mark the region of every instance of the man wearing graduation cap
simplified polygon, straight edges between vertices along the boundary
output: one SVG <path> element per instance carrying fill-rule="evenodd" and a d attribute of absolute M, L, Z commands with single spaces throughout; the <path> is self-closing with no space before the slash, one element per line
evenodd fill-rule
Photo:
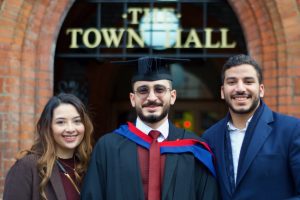
<path fill-rule="evenodd" d="M 207 145 L 200 140 L 195 134 L 182 129 L 176 128 L 168 119 L 168 113 L 171 105 L 175 104 L 176 96 L 176 91 L 172 87 L 172 77 L 169 70 L 169 64 L 184 61 L 179 59 L 171 59 L 152 57 L 144 57 L 137 60 L 127 61 L 127 63 L 137 65 L 138 71 L 132 78 L 132 87 L 133 91 L 130 94 L 131 105 L 136 109 L 137 117 L 135 124 L 129 123 L 120 127 L 111 133 L 105 135 L 96 144 L 84 182 L 81 195 L 81 199 L 134 200 L 140 200 L 144 199 L 153 200 L 192 200 L 201 199 L 210 200 L 219 199 L 219 195 L 215 175 L 213 157 Z"/>

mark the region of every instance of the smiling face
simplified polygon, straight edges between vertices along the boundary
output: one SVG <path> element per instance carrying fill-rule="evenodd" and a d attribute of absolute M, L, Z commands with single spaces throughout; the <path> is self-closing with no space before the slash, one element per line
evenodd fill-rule
<path fill-rule="evenodd" d="M 231 115 L 246 115 L 251 116 L 255 111 L 259 105 L 260 97 L 264 97 L 264 88 L 263 84 L 259 84 L 258 75 L 256 71 L 252 65 L 246 64 L 241 64 L 243 65 L 234 66 L 226 70 L 225 73 L 224 82 L 221 88 L 221 98 L 225 100 L 229 107 L 229 112 L 230 110 Z"/>
<path fill-rule="evenodd" d="M 131 104 L 136 110 L 138 117 L 147 124 L 151 127 L 156 127 L 163 123 L 167 119 L 169 110 L 171 105 L 173 105 L 176 99 L 176 91 L 171 89 L 171 85 L 170 81 L 166 80 L 158 80 L 156 81 L 138 81 L 134 83 L 133 87 L 134 93 L 130 93 Z"/>
<path fill-rule="evenodd" d="M 56 152 L 58 157 L 64 158 L 68 158 L 72 157 L 74 152 L 76 148 L 82 141 L 84 136 L 85 128 L 80 116 L 78 112 L 74 106 L 70 104 L 65 104 L 63 103 L 54 109 L 53 113 L 53 117 L 52 121 L 51 126 L 52 131 L 54 140 L 56 144 Z"/>

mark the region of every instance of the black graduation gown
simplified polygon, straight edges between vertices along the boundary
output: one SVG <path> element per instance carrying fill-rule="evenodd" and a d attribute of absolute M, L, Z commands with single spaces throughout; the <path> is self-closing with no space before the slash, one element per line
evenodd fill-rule
<path fill-rule="evenodd" d="M 137 144 L 126 138 L 118 134 L 110 133 L 103 136 L 97 143 L 94 149 L 88 170 L 86 175 L 81 193 L 81 199 L 88 200 L 143 200 L 144 196 L 141 176 L 137 151 Z M 191 153 L 183 153 L 179 154 L 167 154 L 165 162 L 165 168 L 162 195 L 162 200 L 194 200 L 198 199 L 209 200 L 214 200 L 219 199 L 218 187 L 215 179 L 204 165 L 199 162 Z M 169 134 L 168 140 L 173 140 L 187 138 L 200 139 L 194 134 L 177 128 L 170 123 Z"/>

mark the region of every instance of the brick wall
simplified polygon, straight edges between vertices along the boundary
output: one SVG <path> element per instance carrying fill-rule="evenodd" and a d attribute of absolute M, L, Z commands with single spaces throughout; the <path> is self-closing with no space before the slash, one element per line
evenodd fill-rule
<path fill-rule="evenodd" d="M 239 19 L 245 35 L 249 54 L 256 58 L 263 67 L 265 90 L 265 100 L 270 107 L 277 111 L 295 116 L 300 117 L 299 89 L 300 67 L 300 30 L 299 26 L 300 22 L 300 1 L 292 0 L 285 1 L 277 0 L 265 0 L 261 1 L 257 0 L 249 1 L 228 0 Z"/>
<path fill-rule="evenodd" d="M 19 150 L 28 147 L 32 144 L 36 120 L 40 113 L 45 103 L 52 94 L 53 80 L 53 60 L 55 48 L 55 41 L 61 25 L 73 1 L 63 0 L 41 0 L 37 1 L 25 0 L 1 0 L 0 17 L 0 199 L 2 196 L 4 179 L 8 170 L 15 160 L 14 158 Z"/>
<path fill-rule="evenodd" d="M 0 129 L 0 199 L 2 195 L 4 179 L 7 172 L 14 161 L 14 157 L 19 150 L 28 147 L 32 144 L 34 131 L 34 124 L 48 98 L 52 95 L 53 79 L 53 59 L 57 35 L 60 27 L 70 7 L 75 0 L 0 0 Z M 264 70 L 266 93 L 265 101 L 275 110 L 288 114 L 300 117 L 300 27 L 299 0 L 242 0 L 228 0 L 239 19 L 245 35 L 249 53 L 259 61 Z"/>

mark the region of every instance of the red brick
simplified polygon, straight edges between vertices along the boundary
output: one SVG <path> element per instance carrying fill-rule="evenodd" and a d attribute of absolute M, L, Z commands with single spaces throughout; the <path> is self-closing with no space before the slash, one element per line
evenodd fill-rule
<path fill-rule="evenodd" d="M 3 91 L 3 78 L 0 77 L 0 93 L 4 92 Z"/>
<path fill-rule="evenodd" d="M 293 99 L 293 103 L 296 104 L 300 104 L 300 95 L 296 95 L 298 96 L 294 96 Z"/>
<path fill-rule="evenodd" d="M 12 133 L 6 134 L 6 136 L 8 140 L 12 140 L 16 138 L 18 138 L 19 133 L 15 133 L 11 132 Z"/>
<path fill-rule="evenodd" d="M 300 95 L 300 78 L 297 78 L 293 80 L 294 84 L 293 82 L 294 88 L 294 94 L 296 95 Z"/>
<path fill-rule="evenodd" d="M 278 107 L 278 112 L 283 113 L 288 113 L 288 106 L 284 105 L 285 106 L 281 105 Z"/>
<path fill-rule="evenodd" d="M 272 97 L 264 97 L 264 100 L 267 105 L 271 107 L 271 106 L 276 108 L 278 104 L 277 103 L 277 99 Z"/>
<path fill-rule="evenodd" d="M 265 86 L 265 87 L 269 88 L 277 86 L 277 80 L 274 78 L 269 78 L 265 77 L 263 83 Z"/>

